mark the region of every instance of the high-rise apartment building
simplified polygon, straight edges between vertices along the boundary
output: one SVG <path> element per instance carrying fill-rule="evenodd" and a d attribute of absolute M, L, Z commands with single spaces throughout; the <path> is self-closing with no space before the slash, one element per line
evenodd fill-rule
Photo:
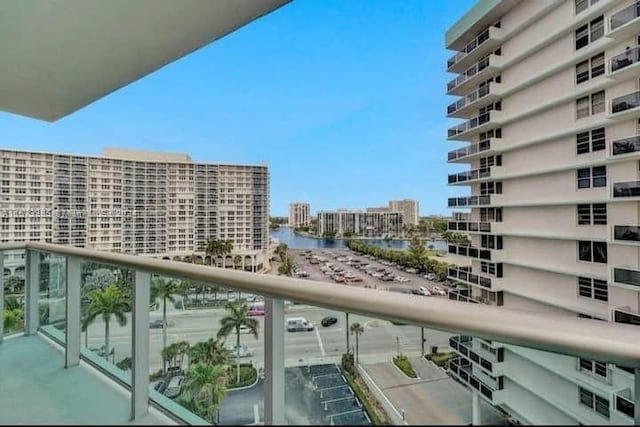
<path fill-rule="evenodd" d="M 448 130 L 448 139 L 467 144 L 448 153 L 449 162 L 470 164 L 470 170 L 448 176 L 449 185 L 470 186 L 471 196 L 448 199 L 450 208 L 471 208 L 468 221 L 452 220 L 449 230 L 470 232 L 471 247 L 450 245 L 449 252 L 471 258 L 472 268 L 450 268 L 450 277 L 469 287 L 450 294 L 450 298 L 548 315 L 552 313 L 640 325 L 640 56 L 640 2 L 627 0 L 488 0 L 479 2 L 446 33 L 446 47 L 457 52 L 447 61 L 447 70 L 457 74 L 447 85 L 447 93 L 458 98 L 447 107 L 447 116 L 463 120 Z M 459 336 L 450 341 L 461 357 L 451 363 L 450 371 L 474 390 L 474 408 L 482 397 L 527 424 L 633 424 L 635 388 L 633 371 L 625 367 Z"/>
<path fill-rule="evenodd" d="M 402 235 L 403 229 L 403 214 L 400 212 L 364 212 L 361 210 L 345 210 L 341 209 L 336 211 L 322 211 L 318 212 L 318 225 L 317 232 L 318 236 L 323 236 L 329 234 L 340 236 L 349 235 L 378 236 L 385 235 L 394 236 L 398 236 Z"/>
<path fill-rule="evenodd" d="M 389 201 L 389 211 L 399 211 L 403 213 L 404 217 L 404 221 L 406 225 L 417 226 L 419 222 L 419 202 L 415 200 L 409 199 L 405 199 L 401 200 L 393 200 Z"/>
<path fill-rule="evenodd" d="M 288 225 L 295 227 L 306 226 L 310 225 L 310 221 L 311 217 L 310 212 L 310 204 L 303 202 L 297 202 L 289 204 L 289 208 Z"/>
<path fill-rule="evenodd" d="M 233 165 L 193 163 L 188 155 L 106 148 L 103 157 L 6 150 L 0 150 L 1 185 L 0 192 L 0 242 L 39 241 L 142 255 L 165 256 L 203 254 L 206 239 L 232 240 L 234 248 L 229 257 L 241 254 L 244 267 L 258 267 L 264 263 L 268 244 L 269 178 L 267 166 Z"/>

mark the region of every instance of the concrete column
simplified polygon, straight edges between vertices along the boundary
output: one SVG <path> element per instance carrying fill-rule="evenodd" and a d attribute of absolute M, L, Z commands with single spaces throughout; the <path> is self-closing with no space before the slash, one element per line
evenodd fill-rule
<path fill-rule="evenodd" d="M 149 309 L 151 278 L 151 273 L 136 271 L 133 287 L 132 336 L 132 364 L 131 377 L 132 381 L 131 398 L 131 421 L 136 420 L 148 414 L 149 406 Z"/>
<path fill-rule="evenodd" d="M 634 395 L 634 425 L 640 425 L 640 368 L 636 368 L 634 371 L 635 382 Z"/>
<path fill-rule="evenodd" d="M 4 252 L 0 250 L 0 271 L 2 272 L 0 275 L 0 344 L 3 340 L 4 330 Z"/>
<path fill-rule="evenodd" d="M 39 294 L 39 280 L 40 272 L 39 253 L 32 250 L 26 250 L 25 267 L 26 272 L 25 277 L 25 335 L 33 335 L 37 332 L 39 325 L 39 308 L 38 304 Z"/>
<path fill-rule="evenodd" d="M 480 402 L 479 392 L 473 389 L 472 394 L 472 424 L 475 425 L 481 425 Z"/>
<path fill-rule="evenodd" d="M 265 298 L 265 317 L 264 368 L 265 376 L 264 399 L 264 425 L 286 425 L 285 410 L 285 383 L 284 360 L 285 353 L 284 342 L 285 324 L 284 313 L 284 300 L 280 299 Z"/>
<path fill-rule="evenodd" d="M 65 295 L 66 303 L 66 335 L 65 358 L 65 367 L 67 368 L 78 365 L 80 361 L 81 332 L 81 262 L 78 258 L 67 256 L 66 261 Z"/>

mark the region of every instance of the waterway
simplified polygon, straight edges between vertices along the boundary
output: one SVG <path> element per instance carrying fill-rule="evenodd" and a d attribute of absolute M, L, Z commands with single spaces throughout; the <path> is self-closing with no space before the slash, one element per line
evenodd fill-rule
<path fill-rule="evenodd" d="M 279 229 L 271 231 L 270 235 L 281 243 L 285 243 L 290 249 L 341 249 L 346 248 L 346 240 L 342 239 L 317 239 L 304 236 L 295 233 L 292 227 L 280 227 Z M 406 249 L 409 245 L 409 240 L 394 240 L 386 242 L 382 239 L 361 239 L 363 242 L 385 248 L 402 249 Z M 443 241 L 426 241 L 425 246 L 433 245 L 438 250 L 447 250 L 447 244 Z"/>

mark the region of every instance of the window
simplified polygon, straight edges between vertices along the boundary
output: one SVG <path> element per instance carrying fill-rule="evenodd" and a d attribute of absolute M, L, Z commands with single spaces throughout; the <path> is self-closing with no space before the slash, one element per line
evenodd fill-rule
<path fill-rule="evenodd" d="M 576 15 L 585 10 L 590 6 L 592 6 L 600 0 L 575 0 L 575 13 Z"/>
<path fill-rule="evenodd" d="M 576 101 L 576 117 L 577 119 L 581 119 L 589 116 L 589 96 L 585 96 L 585 97 L 578 98 Z"/>
<path fill-rule="evenodd" d="M 591 114 L 594 115 L 605 111 L 605 94 L 604 90 L 598 92 L 591 95 Z"/>
<path fill-rule="evenodd" d="M 594 299 L 601 301 L 608 301 L 608 289 L 607 282 L 603 280 L 595 279 L 584 277 L 578 277 L 578 294 L 583 297 Z"/>
<path fill-rule="evenodd" d="M 605 378 L 607 377 L 607 364 L 603 362 L 591 360 L 587 359 L 579 358 L 579 366 L 581 371 L 587 371 L 602 377 Z"/>
<path fill-rule="evenodd" d="M 578 204 L 577 207 L 578 225 L 607 225 L 607 204 Z"/>
<path fill-rule="evenodd" d="M 609 400 L 606 399 L 584 388 L 579 387 L 579 393 L 580 403 L 590 408 L 594 411 L 608 418 L 609 418 Z"/>
<path fill-rule="evenodd" d="M 586 60 L 576 65 L 576 84 L 580 84 L 581 83 L 589 80 L 589 62 L 590 61 Z"/>
<path fill-rule="evenodd" d="M 593 187 L 593 188 L 602 187 L 606 187 L 606 166 L 598 166 L 598 167 L 579 169 L 577 172 L 577 181 L 578 189 L 583 189 Z"/>
<path fill-rule="evenodd" d="M 605 70 L 605 59 L 604 52 L 603 52 L 591 58 L 590 63 L 591 61 L 591 78 L 593 78 L 604 74 Z"/>
<path fill-rule="evenodd" d="M 604 35 L 604 19 L 603 14 L 593 20 L 588 24 L 582 26 L 575 30 L 575 49 L 578 50 L 586 46 L 591 43 L 600 38 Z"/>
<path fill-rule="evenodd" d="M 576 144 L 577 154 L 584 154 L 586 153 L 604 150 L 606 146 L 606 135 L 605 128 L 598 128 L 590 131 L 587 131 L 576 134 Z"/>
<path fill-rule="evenodd" d="M 589 78 L 594 78 L 598 76 L 603 75 L 605 71 L 605 61 L 604 52 L 601 53 L 581 62 L 576 65 L 576 84 L 580 84 L 589 80 Z"/>
<path fill-rule="evenodd" d="M 578 241 L 578 257 L 580 261 L 592 262 L 601 263 L 607 263 L 607 243 L 605 242 L 582 241 Z"/>

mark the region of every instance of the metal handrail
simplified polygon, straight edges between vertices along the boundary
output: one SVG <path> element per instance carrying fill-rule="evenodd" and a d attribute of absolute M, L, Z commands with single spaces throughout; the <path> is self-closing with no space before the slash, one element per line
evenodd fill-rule
<path fill-rule="evenodd" d="M 562 354 L 604 361 L 630 367 L 640 367 L 640 345 L 637 326 L 610 323 L 568 316 L 530 313 L 478 304 L 469 304 L 450 300 L 421 298 L 399 293 L 382 291 L 334 284 L 310 280 L 250 273 L 132 255 L 37 242 L 0 244 L 0 250 L 24 249 L 53 253 L 175 278 L 221 284 L 243 291 L 270 297 L 310 304 L 315 306 L 405 323 L 520 346 Z"/>

